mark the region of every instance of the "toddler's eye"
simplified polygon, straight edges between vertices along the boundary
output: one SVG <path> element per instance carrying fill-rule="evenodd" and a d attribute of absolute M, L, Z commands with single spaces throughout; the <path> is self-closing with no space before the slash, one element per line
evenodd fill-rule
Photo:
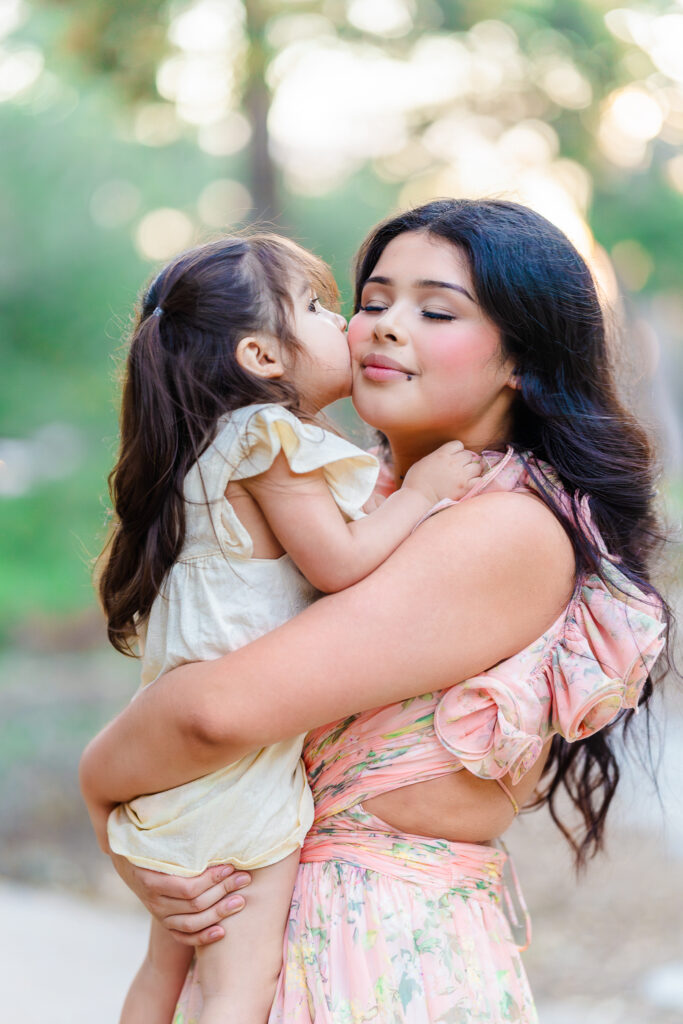
<path fill-rule="evenodd" d="M 315 296 L 309 300 L 308 309 L 309 312 L 319 312 L 319 297 Z"/>

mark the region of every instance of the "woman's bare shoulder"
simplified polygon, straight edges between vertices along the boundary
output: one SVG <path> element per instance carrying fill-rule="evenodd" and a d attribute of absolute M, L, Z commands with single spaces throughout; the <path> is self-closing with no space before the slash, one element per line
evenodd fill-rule
<path fill-rule="evenodd" d="M 563 568 L 573 576 L 574 570 L 574 556 L 571 541 L 565 529 L 549 507 L 537 496 L 530 492 L 499 492 L 481 494 L 470 500 L 459 503 L 453 510 L 458 518 L 458 530 L 485 531 L 487 535 L 494 534 L 497 539 L 496 547 L 502 546 L 510 548 L 510 555 L 522 554 L 532 567 L 550 558 L 556 570 L 561 572 Z"/>
<path fill-rule="evenodd" d="M 562 525 L 547 506 L 533 495 L 516 492 L 492 492 L 457 504 L 426 521 L 393 557 L 397 574 L 406 570 L 399 563 L 404 559 L 422 567 L 435 597 L 447 598 L 455 586 L 466 591 L 486 615 L 495 616 L 500 613 L 513 630 L 532 631 L 540 624 L 537 636 L 555 619 L 570 599 L 575 585 L 575 560 L 571 542 Z"/>
<path fill-rule="evenodd" d="M 440 523 L 445 542 L 463 537 L 495 549 L 500 556 L 507 547 L 511 557 L 520 554 L 533 563 L 549 556 L 562 563 L 573 572 L 574 560 L 571 542 L 562 524 L 541 499 L 531 493 L 519 492 L 492 492 L 478 495 L 470 500 L 462 501 L 445 510 L 443 515 L 435 516 L 426 522 Z"/>

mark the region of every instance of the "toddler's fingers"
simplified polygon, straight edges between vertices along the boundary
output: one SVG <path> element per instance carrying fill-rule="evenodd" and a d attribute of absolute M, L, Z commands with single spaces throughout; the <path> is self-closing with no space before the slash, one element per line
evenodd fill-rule
<path fill-rule="evenodd" d="M 443 456 L 444 454 L 453 456 L 463 451 L 464 450 L 464 446 L 462 442 L 457 440 L 452 440 L 444 443 L 436 449 L 432 454 L 433 455 L 439 454 Z"/>
<path fill-rule="evenodd" d="M 481 456 L 477 453 L 464 448 L 461 442 L 452 442 L 453 447 L 447 446 L 443 446 L 447 449 L 447 453 L 450 457 L 466 463 L 474 460 L 481 461 Z"/>

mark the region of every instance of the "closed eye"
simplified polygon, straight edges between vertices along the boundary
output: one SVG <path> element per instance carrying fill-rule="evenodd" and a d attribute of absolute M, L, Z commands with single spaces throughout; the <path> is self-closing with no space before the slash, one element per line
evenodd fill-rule
<path fill-rule="evenodd" d="M 359 307 L 362 312 L 371 313 L 380 313 L 385 311 L 387 307 L 379 305 L 373 304 L 369 304 L 365 305 L 362 305 Z"/>
<path fill-rule="evenodd" d="M 447 321 L 452 321 L 457 318 L 453 315 L 443 313 L 439 313 L 431 311 L 423 310 L 422 313 L 423 317 L 434 320 Z"/>

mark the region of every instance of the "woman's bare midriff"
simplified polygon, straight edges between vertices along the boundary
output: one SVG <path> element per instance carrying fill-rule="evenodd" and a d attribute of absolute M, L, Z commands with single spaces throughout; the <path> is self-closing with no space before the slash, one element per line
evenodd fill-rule
<path fill-rule="evenodd" d="M 463 769 L 438 778 L 402 787 L 363 801 L 363 808 L 398 831 L 455 841 L 481 843 L 489 842 L 503 834 L 514 820 L 515 811 L 509 798 L 497 782 L 481 780 Z M 521 808 L 532 800 L 550 749 L 550 740 L 537 763 L 524 777 L 517 786 L 512 787 L 506 776 L 503 781 Z"/>

